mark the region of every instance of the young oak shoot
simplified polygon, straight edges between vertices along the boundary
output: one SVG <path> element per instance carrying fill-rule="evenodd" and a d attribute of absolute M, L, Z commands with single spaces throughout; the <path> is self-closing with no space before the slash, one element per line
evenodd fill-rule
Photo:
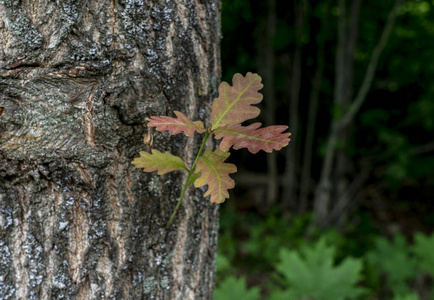
<path fill-rule="evenodd" d="M 171 224 L 178 211 L 187 188 L 191 183 L 196 187 L 209 186 L 204 196 L 210 196 L 210 201 L 216 203 L 223 203 L 229 196 L 228 190 L 235 186 L 235 181 L 228 175 L 237 171 L 236 165 L 223 162 L 231 155 L 228 151 L 231 147 L 235 149 L 247 148 L 250 152 L 254 154 L 261 150 L 268 152 L 280 149 L 288 145 L 290 133 L 284 131 L 289 127 L 282 125 L 278 125 L 260 128 L 261 124 L 257 123 L 246 126 L 240 124 L 245 121 L 257 117 L 260 113 L 260 108 L 251 105 L 257 104 L 262 101 L 263 96 L 258 91 L 263 87 L 260 76 L 249 72 L 245 77 L 240 74 L 235 74 L 231 86 L 227 82 L 222 82 L 219 87 L 219 97 L 213 100 L 210 127 L 205 128 L 203 122 L 190 120 L 183 113 L 175 111 L 176 118 L 165 116 L 152 116 L 148 123 L 148 127 L 155 127 L 159 131 L 168 130 L 170 134 L 174 135 L 182 132 L 188 136 L 192 136 L 196 132 L 205 134 L 201 146 L 191 167 L 187 166 L 181 158 L 168 152 L 162 153 L 152 148 L 152 153 L 140 152 L 140 157 L 134 159 L 132 163 L 138 168 L 143 168 L 146 173 L 156 171 L 160 175 L 177 170 L 184 170 L 188 172 L 178 203 L 168 222 L 167 227 Z M 216 139 L 222 139 L 220 145 L 213 151 L 209 149 L 204 150 L 205 142 L 213 134 Z"/>

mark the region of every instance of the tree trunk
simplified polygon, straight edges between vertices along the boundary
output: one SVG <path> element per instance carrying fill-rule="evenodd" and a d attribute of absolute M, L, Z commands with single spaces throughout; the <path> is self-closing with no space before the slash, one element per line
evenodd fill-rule
<path fill-rule="evenodd" d="M 275 56 L 273 44 L 274 34 L 275 36 L 277 18 L 276 17 L 276 0 L 268 0 L 268 12 L 266 20 L 266 33 L 264 38 L 261 42 L 263 48 L 260 52 L 259 57 L 260 58 L 259 65 L 265 82 L 264 89 L 264 99 L 266 107 L 265 110 L 265 119 L 268 125 L 275 124 L 276 103 L 274 81 Z M 265 207 L 270 207 L 276 203 L 278 191 L 278 183 L 277 156 L 275 152 L 267 154 L 267 190 Z"/>
<path fill-rule="evenodd" d="M 314 135 L 317 124 L 316 122 L 318 110 L 318 105 L 325 66 L 325 55 L 324 51 L 325 45 L 325 38 L 328 27 L 329 2 L 326 2 L 323 11 L 323 18 L 321 24 L 321 29 L 318 33 L 316 38 L 317 44 L 317 50 L 316 69 L 315 74 L 312 80 L 309 104 L 308 110 L 306 135 L 303 152 L 303 159 L 301 167 L 300 192 L 300 196 L 298 208 L 298 212 L 302 214 L 307 212 L 308 204 L 308 198 L 312 188 L 312 172 L 311 172 L 314 141 Z"/>
<path fill-rule="evenodd" d="M 353 200 L 347 196 L 354 194 L 354 186 L 359 186 L 359 183 L 355 184 L 350 184 L 346 189 L 342 189 L 336 204 L 336 202 L 331 205 L 332 193 L 337 191 L 337 187 L 332 185 L 332 174 L 336 171 L 335 162 L 336 153 L 338 152 L 337 140 L 342 137 L 343 130 L 347 129 L 364 102 L 373 80 L 380 55 L 386 44 L 398 13 L 398 9 L 404 0 L 396 0 L 387 20 L 377 44 L 373 50 L 362 82 L 355 97 L 349 105 L 348 109 L 344 110 L 340 116 L 333 118 L 327 142 L 327 146 L 320 177 L 315 193 L 314 204 L 314 217 L 313 224 L 325 226 L 333 224 L 327 223 L 330 219 L 330 211 L 336 211 L 335 207 L 351 207 L 348 202 Z M 339 99 L 343 98 L 345 72 L 343 54 L 347 49 L 348 53 L 355 50 L 355 44 L 353 48 L 344 48 L 351 44 L 344 44 L 345 32 L 345 0 L 339 0 L 339 6 L 340 8 L 338 25 L 339 29 L 338 45 L 336 58 L 336 71 L 335 96 L 334 103 L 338 104 L 342 103 Z"/>
<path fill-rule="evenodd" d="M 300 146 L 298 139 L 299 132 L 299 108 L 299 100 L 301 84 L 302 68 L 302 48 L 303 44 L 302 39 L 304 24 L 305 13 L 307 5 L 307 1 L 294 1 L 295 21 L 295 46 L 292 64 L 290 85 L 288 84 L 290 98 L 289 113 L 289 128 L 291 132 L 291 142 L 286 149 L 286 163 L 285 172 L 286 184 L 283 191 L 282 208 L 283 211 L 288 212 L 295 209 L 298 203 L 297 198 L 298 172 L 297 168 L 298 166 L 297 162 Z"/>
<path fill-rule="evenodd" d="M 342 91 L 335 93 L 342 97 L 339 99 L 335 99 L 335 104 L 341 112 L 350 106 L 353 97 L 354 73 L 354 61 L 356 53 L 360 14 L 361 0 L 355 0 L 351 3 L 351 7 L 348 14 L 348 22 L 345 34 L 344 43 L 345 43 L 344 54 L 344 69 L 335 71 L 341 71 L 344 73 L 336 75 L 343 77 L 344 85 L 341 87 Z M 348 179 L 350 172 L 353 167 L 353 163 L 348 156 L 348 152 L 347 150 L 351 143 L 351 136 L 353 128 L 352 124 L 350 124 L 339 133 L 339 139 L 343 142 L 336 151 L 336 167 L 334 180 L 336 188 L 334 192 L 331 206 L 334 207 L 337 203 L 336 199 L 344 197 L 347 195 L 346 191 L 350 183 Z"/>
<path fill-rule="evenodd" d="M 220 76 L 220 2 L 215 0 L 191 1 L 129 1 L 117 0 L 69 1 L 4 1 L 0 3 L 0 108 L 0 192 L 0 299 L 211 299 L 214 285 L 218 219 L 218 207 L 202 197 L 203 190 L 190 191 L 174 223 L 168 230 L 165 226 L 177 202 L 185 175 L 181 173 L 160 176 L 137 169 L 130 163 L 139 153 L 151 147 L 176 154 L 191 162 L 198 143 L 196 139 L 153 132 L 146 127 L 146 117 L 170 114 L 177 109 L 192 118 L 202 119 L 209 116 L 210 103 L 216 95 Z"/>

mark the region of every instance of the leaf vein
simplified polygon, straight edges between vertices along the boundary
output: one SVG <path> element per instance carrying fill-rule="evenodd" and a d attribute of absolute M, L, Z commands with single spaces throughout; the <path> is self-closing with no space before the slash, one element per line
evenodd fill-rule
<path fill-rule="evenodd" d="M 217 128 L 219 124 L 224 117 L 231 109 L 239 100 L 240 98 L 248 89 L 254 82 L 256 80 L 252 80 L 233 102 L 230 104 L 224 112 L 219 118 L 216 122 L 214 126 L 213 125 L 213 129 Z M 225 101 L 226 99 L 226 92 L 225 94 Z M 255 99 L 253 96 L 252 99 Z M 227 104 L 227 101 L 226 102 Z"/>

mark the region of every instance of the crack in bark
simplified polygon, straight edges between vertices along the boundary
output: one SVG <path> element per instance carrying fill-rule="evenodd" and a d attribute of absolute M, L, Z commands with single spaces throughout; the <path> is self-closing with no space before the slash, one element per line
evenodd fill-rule
<path fill-rule="evenodd" d="M 93 86 L 87 98 L 85 109 L 87 109 L 83 113 L 83 118 L 85 130 L 85 137 L 86 141 L 91 147 L 96 148 L 96 143 L 95 139 L 94 134 L 95 129 L 92 120 L 93 113 L 93 109 L 92 105 L 93 103 L 92 99 L 95 86 Z"/>
<path fill-rule="evenodd" d="M 28 276 L 26 266 L 26 257 L 23 245 L 24 246 L 27 234 L 26 211 L 27 206 L 25 202 L 25 191 L 21 192 L 23 193 L 18 193 L 17 197 L 19 202 L 20 210 L 20 214 L 19 218 L 14 219 L 15 226 L 14 241 L 13 263 L 15 271 L 16 284 L 16 294 L 15 294 L 18 299 L 23 299 L 27 298 L 28 292 L 27 286 L 28 280 Z"/>

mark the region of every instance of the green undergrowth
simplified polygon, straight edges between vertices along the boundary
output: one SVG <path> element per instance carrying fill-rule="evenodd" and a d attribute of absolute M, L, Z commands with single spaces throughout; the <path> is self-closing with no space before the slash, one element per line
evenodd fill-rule
<path fill-rule="evenodd" d="M 252 213 L 242 213 L 228 207 L 224 211 L 220 226 L 219 247 L 217 262 L 217 283 L 214 295 L 215 300 L 235 299 L 264 300 L 295 300 L 299 299 L 320 300 L 359 299 L 430 300 L 434 299 L 433 279 L 434 275 L 434 233 L 430 236 L 418 232 L 408 240 L 398 234 L 390 238 L 382 237 L 362 214 L 357 227 L 349 228 L 342 234 L 332 230 L 324 231 L 308 229 L 311 216 L 306 215 L 291 219 L 280 216 L 277 208 L 264 216 Z"/>

